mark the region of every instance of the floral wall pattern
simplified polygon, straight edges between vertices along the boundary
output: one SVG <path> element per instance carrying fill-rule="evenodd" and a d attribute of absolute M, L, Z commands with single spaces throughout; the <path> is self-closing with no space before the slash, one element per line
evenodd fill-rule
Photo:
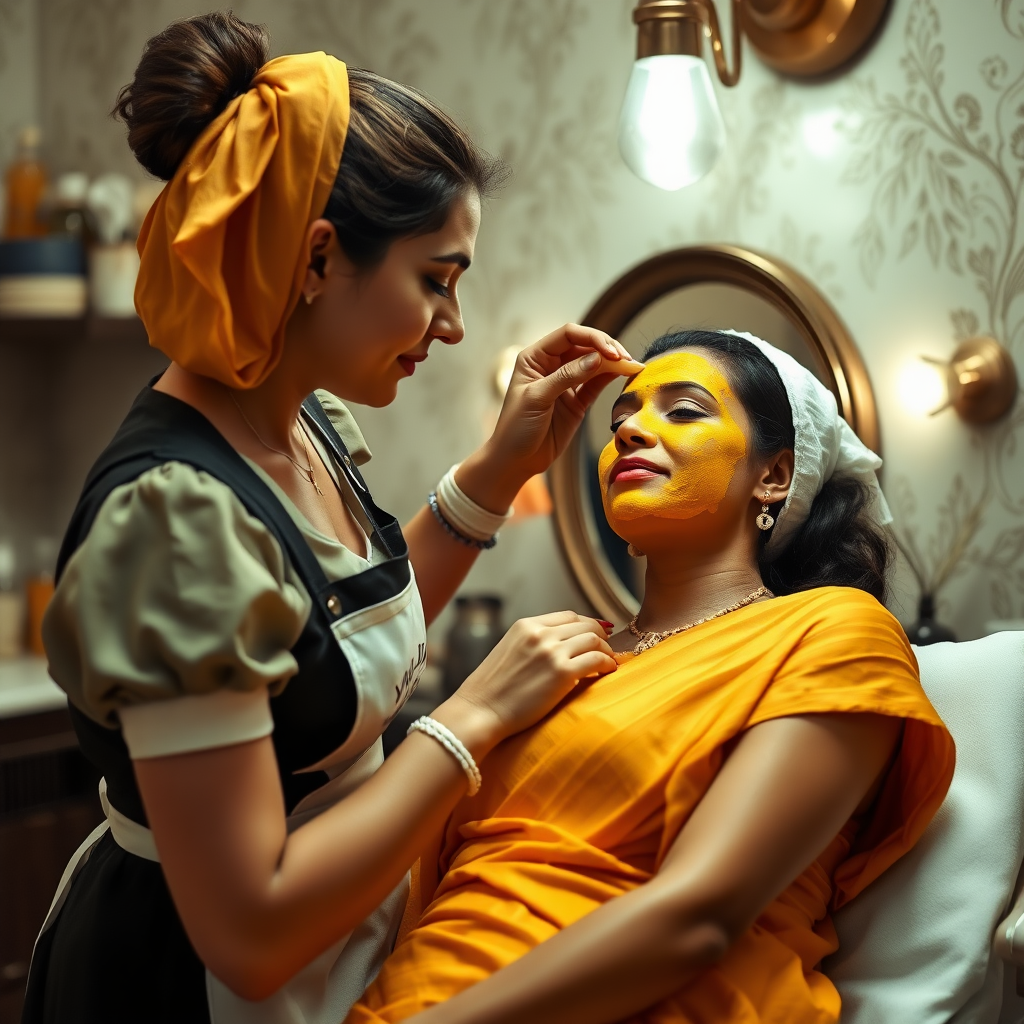
<path fill-rule="evenodd" d="M 951 412 L 926 420 L 912 418 L 897 401 L 897 372 L 920 354 L 948 356 L 960 336 L 992 332 L 1020 359 L 1024 350 L 1024 0 L 895 0 L 883 30 L 866 56 L 844 75 L 813 85 L 781 79 L 748 52 L 739 86 L 718 91 L 728 131 L 728 149 L 716 170 L 693 188 L 665 194 L 631 177 L 615 150 L 616 121 L 635 46 L 628 0 L 236 0 L 236 13 L 269 24 L 276 51 L 323 49 L 426 90 L 469 124 L 485 147 L 507 161 L 513 178 L 486 211 L 474 266 L 461 287 L 468 332 L 465 344 L 433 355 L 389 410 L 358 410 L 376 457 L 368 473 L 382 503 L 404 516 L 412 513 L 441 473 L 481 439 L 495 410 L 490 381 L 496 353 L 582 315 L 597 295 L 627 268 L 664 248 L 703 241 L 737 242 L 784 258 L 816 282 L 845 320 L 865 355 L 881 406 L 886 478 L 899 532 L 914 567 L 902 562 L 892 606 L 905 621 L 913 618 L 919 578 L 950 576 L 940 593 L 940 615 L 964 637 L 980 635 L 991 618 L 1024 617 L 1024 478 L 1019 453 L 1024 404 L 989 430 L 968 430 Z M 119 127 L 106 116 L 119 86 L 129 79 L 144 40 L 168 21 L 207 6 L 179 0 L 0 0 L 0 157 L 9 152 L 14 117 L 41 117 L 54 167 L 136 173 Z M 510 616 L 582 603 L 560 559 L 549 521 L 537 519 L 509 529 L 466 586 L 505 594 Z"/>
<path fill-rule="evenodd" d="M 955 92 L 947 87 L 943 19 L 932 0 L 914 0 L 904 24 L 905 50 L 900 62 L 905 92 L 880 94 L 874 79 L 860 83 L 850 103 L 853 140 L 858 150 L 843 175 L 846 182 L 873 185 L 870 208 L 853 238 L 864 279 L 873 286 L 887 259 L 902 260 L 923 249 L 934 269 L 972 280 L 977 288 L 973 302 L 949 311 L 952 336 L 961 339 L 981 332 L 995 336 L 1019 357 L 1024 339 L 1024 240 L 1020 219 L 1024 171 L 1024 50 L 1020 47 L 1012 64 L 1001 54 L 986 55 L 977 66 L 976 86 Z M 1002 619 L 1020 615 L 1024 606 L 1024 527 L 1012 521 L 1024 514 L 1024 474 L 1017 456 L 1017 437 L 1024 420 L 1024 408 L 1018 405 L 1006 421 L 976 435 L 981 470 L 969 481 L 958 472 L 938 509 L 937 529 L 923 548 L 918 540 L 919 512 L 907 480 L 898 480 L 897 501 L 908 558 L 919 581 L 927 587 L 974 565 L 987 573 L 991 610 Z M 1005 31 L 1024 44 L 1024 6 L 1002 0 L 996 5 Z M 983 528 L 1008 516 L 1011 523 L 995 530 Z"/>
<path fill-rule="evenodd" d="M 18 127 L 38 121 L 38 85 L 36 71 L 37 20 L 34 16 L 33 0 L 0 0 L 0 83 L 4 87 L 0 101 L 0 165 L 5 165 L 13 154 Z"/>

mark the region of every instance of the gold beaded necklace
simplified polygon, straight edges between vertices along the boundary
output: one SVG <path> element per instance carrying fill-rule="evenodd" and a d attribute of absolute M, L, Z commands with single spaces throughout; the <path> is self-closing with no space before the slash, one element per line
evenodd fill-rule
<path fill-rule="evenodd" d="M 634 648 L 633 653 L 637 655 L 651 648 L 665 639 L 688 630 L 713 619 L 720 617 L 744 607 L 763 597 L 771 598 L 775 596 L 768 588 L 762 585 L 750 594 L 734 604 L 719 611 L 674 629 L 659 632 L 653 631 L 643 631 L 638 628 L 637 623 L 638 614 L 633 617 L 628 626 L 630 632 L 640 640 Z"/>

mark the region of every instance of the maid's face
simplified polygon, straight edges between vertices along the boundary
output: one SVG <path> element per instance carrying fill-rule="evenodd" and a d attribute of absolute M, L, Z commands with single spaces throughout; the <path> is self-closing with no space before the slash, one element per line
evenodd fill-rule
<path fill-rule="evenodd" d="M 751 496 L 742 470 L 749 447 L 747 417 L 722 370 L 703 355 L 693 351 L 674 351 L 654 359 L 628 383 L 612 409 L 612 438 L 599 457 L 599 473 L 606 516 L 614 531 L 643 547 L 643 539 L 658 522 L 686 520 L 721 514 L 725 505 L 746 508 Z"/>
<path fill-rule="evenodd" d="M 465 336 L 456 285 L 472 259 L 480 218 L 480 198 L 472 191 L 454 200 L 445 224 L 435 232 L 393 242 L 379 266 L 360 272 L 345 258 L 329 226 L 323 278 L 307 273 L 307 293 L 314 292 L 313 302 L 307 306 L 300 302 L 295 320 L 320 386 L 356 403 L 379 407 L 394 401 L 400 381 L 411 376 L 426 357 L 434 341 L 455 345 Z"/>

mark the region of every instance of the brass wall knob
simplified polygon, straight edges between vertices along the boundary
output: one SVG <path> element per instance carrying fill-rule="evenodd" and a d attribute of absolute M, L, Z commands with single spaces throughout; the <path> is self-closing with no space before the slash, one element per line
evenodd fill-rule
<path fill-rule="evenodd" d="M 950 360 L 947 372 L 949 402 L 964 421 L 973 424 L 989 423 L 1004 416 L 1014 404 L 1018 389 L 1017 373 L 1010 353 L 992 337 L 979 336 L 967 339 L 958 346 Z"/>

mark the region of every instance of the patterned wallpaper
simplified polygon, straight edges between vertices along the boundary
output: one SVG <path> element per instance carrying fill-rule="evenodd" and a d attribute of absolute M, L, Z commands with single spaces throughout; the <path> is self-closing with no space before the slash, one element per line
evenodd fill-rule
<path fill-rule="evenodd" d="M 39 121 L 37 62 L 38 13 L 32 0 L 0 0 L 0 166 L 5 166 L 12 154 L 18 127 Z"/>
<path fill-rule="evenodd" d="M 595 296 L 627 268 L 661 249 L 701 241 L 735 241 L 779 255 L 812 278 L 835 305 L 865 354 L 880 403 L 886 461 L 885 480 L 905 548 L 921 579 L 949 576 L 940 593 L 940 613 L 964 638 L 980 634 L 992 618 L 1024 617 L 1024 474 L 1017 448 L 1024 423 L 1024 402 L 1007 420 L 986 430 L 969 430 L 950 412 L 928 420 L 910 417 L 897 401 L 897 373 L 920 354 L 947 356 L 961 336 L 991 331 L 1020 358 L 1024 350 L 1024 0 L 893 0 L 891 14 L 873 48 L 848 74 L 812 86 L 781 79 L 748 54 L 740 86 L 718 92 L 728 130 L 728 149 L 719 166 L 697 186 L 669 195 L 634 179 L 617 156 L 614 129 L 633 54 L 632 0 L 237 0 L 236 13 L 269 24 L 277 52 L 319 48 L 427 90 L 468 123 L 484 146 L 509 162 L 515 177 L 486 211 L 476 260 L 462 287 L 468 331 L 465 344 L 430 359 L 388 410 L 359 411 L 376 458 L 369 474 L 382 504 L 408 516 L 443 471 L 481 439 L 495 411 L 490 386 L 492 360 L 503 346 L 528 341 L 585 311 Z M 203 5 L 170 0 L 0 0 L 0 156 L 8 152 L 14 114 L 40 112 L 54 167 L 137 172 L 108 111 L 119 86 L 129 78 L 144 39 L 172 18 L 203 10 Z M 506 594 L 510 617 L 579 602 L 546 519 L 508 529 L 496 551 L 482 559 L 467 586 Z M 918 584 L 906 560 L 901 564 L 894 610 L 912 620 Z M 24 63 L 38 49 L 36 84 L 28 83 Z"/>

